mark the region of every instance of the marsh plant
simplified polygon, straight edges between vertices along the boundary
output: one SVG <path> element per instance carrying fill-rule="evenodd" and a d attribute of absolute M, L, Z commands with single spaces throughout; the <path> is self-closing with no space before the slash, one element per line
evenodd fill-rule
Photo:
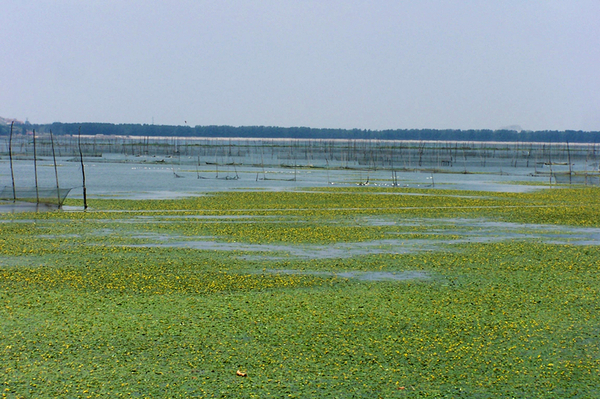
<path fill-rule="evenodd" d="M 557 189 L 521 194 L 358 188 L 294 192 L 228 192 L 196 198 L 157 201 L 89 200 L 89 210 L 0 215 L 0 350 L 2 394 L 6 397 L 366 397 L 596 397 L 600 395 L 599 300 L 598 188 Z M 371 248 L 341 256 L 299 256 L 315 249 L 340 246 Z M 359 279 L 367 272 L 413 277 L 401 279 Z M 201 241 L 215 244 L 209 248 L 191 245 Z"/>

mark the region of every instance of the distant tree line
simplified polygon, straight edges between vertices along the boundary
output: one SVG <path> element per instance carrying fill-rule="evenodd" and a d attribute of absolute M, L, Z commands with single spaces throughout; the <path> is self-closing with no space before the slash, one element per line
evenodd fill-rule
<path fill-rule="evenodd" d="M 21 133 L 35 129 L 38 133 L 51 131 L 56 135 L 77 135 L 80 127 L 83 135 L 110 135 L 153 137 L 161 136 L 170 137 L 215 137 L 228 138 L 232 137 L 251 138 L 324 139 L 343 139 L 404 140 L 465 141 L 560 142 L 587 143 L 595 143 L 600 142 L 600 131 L 576 131 L 572 130 L 560 131 L 533 131 L 495 130 L 411 129 L 375 130 L 351 129 L 331 129 L 300 127 L 246 126 L 237 127 L 231 126 L 179 126 L 136 124 L 81 123 L 57 123 L 37 125 L 28 123 L 15 126 L 14 133 Z M 9 135 L 10 125 L 0 125 L 0 134 Z"/>

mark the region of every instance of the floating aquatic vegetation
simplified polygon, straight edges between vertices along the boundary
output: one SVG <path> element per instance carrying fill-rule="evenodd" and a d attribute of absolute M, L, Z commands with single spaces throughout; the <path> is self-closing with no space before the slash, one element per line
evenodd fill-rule
<path fill-rule="evenodd" d="M 162 397 L 413 397 L 599 397 L 600 246 L 564 244 L 568 241 L 597 243 L 598 189 L 552 190 L 524 194 L 450 193 L 453 195 L 407 196 L 378 195 L 370 188 L 358 193 L 237 193 L 161 202 L 91 200 L 93 211 L 3 216 L 0 226 L 0 355 L 3 393 L 9 397 Z M 339 249 L 334 257 L 299 257 L 280 249 L 305 247 Z M 195 249 L 161 244 L 192 243 L 199 237 L 231 248 Z M 401 242 L 434 246 L 428 251 L 392 251 Z M 274 251 L 254 252 L 250 249 L 272 246 Z M 375 242 L 372 252 L 363 250 Z"/>

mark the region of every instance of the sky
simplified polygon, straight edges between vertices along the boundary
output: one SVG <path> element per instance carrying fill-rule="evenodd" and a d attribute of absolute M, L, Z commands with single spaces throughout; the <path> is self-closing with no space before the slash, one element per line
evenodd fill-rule
<path fill-rule="evenodd" d="M 2 0 L 0 32 L 0 116 L 38 123 L 75 122 L 139 123 L 168 125 L 295 126 L 354 129 L 498 129 L 516 125 L 526 130 L 600 130 L 600 0 L 369 0 L 86 0 Z"/>

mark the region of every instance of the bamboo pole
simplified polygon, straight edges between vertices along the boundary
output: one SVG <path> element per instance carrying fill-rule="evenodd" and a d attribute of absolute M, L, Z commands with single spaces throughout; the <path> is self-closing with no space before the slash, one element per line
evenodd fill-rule
<path fill-rule="evenodd" d="M 572 171 L 571 158 L 569 142 L 568 141 L 566 142 L 568 158 L 569 176 L 569 184 L 572 184 Z"/>
<path fill-rule="evenodd" d="M 88 210 L 87 209 L 86 186 L 85 177 L 84 165 L 82 152 L 81 147 L 81 126 L 79 127 L 78 140 L 78 146 L 79 150 L 81 167 L 82 171 L 83 189 L 83 196 L 84 210 Z"/>
<path fill-rule="evenodd" d="M 13 122 L 12 120 L 11 125 L 9 140 L 9 157 L 10 161 L 11 177 L 12 181 L 13 199 L 13 203 L 16 202 L 16 192 L 14 174 L 12 155 L 12 140 L 13 130 L 14 120 Z"/>
<path fill-rule="evenodd" d="M 56 160 L 54 143 L 53 140 L 52 130 L 50 130 L 50 136 L 51 144 L 53 159 L 54 168 L 56 181 L 57 193 L 57 205 L 59 209 L 62 207 L 61 199 L 60 194 L 59 182 L 58 177 Z"/>
<path fill-rule="evenodd" d="M 34 176 L 35 180 L 36 196 L 36 204 L 40 205 L 39 204 L 39 189 L 38 184 L 37 163 L 37 153 L 36 138 L 35 129 L 33 129 L 33 137 L 34 157 Z"/>

